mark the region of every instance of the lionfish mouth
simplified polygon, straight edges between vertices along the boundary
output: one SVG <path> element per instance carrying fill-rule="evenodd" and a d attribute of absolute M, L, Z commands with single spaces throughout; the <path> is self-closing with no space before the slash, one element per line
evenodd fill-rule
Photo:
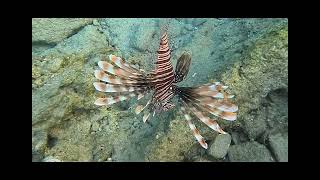
<path fill-rule="evenodd" d="M 222 134 L 226 134 L 218 124 L 217 121 L 209 117 L 210 114 L 214 116 L 225 120 L 232 121 L 236 120 L 238 107 L 229 100 L 235 96 L 229 94 L 225 91 L 228 87 L 218 82 L 203 85 L 196 87 L 180 87 L 175 84 L 182 81 L 187 77 L 191 61 L 191 56 L 187 53 L 183 53 L 181 57 L 177 60 L 177 64 L 174 72 L 170 59 L 171 55 L 167 33 L 165 32 L 161 37 L 157 60 L 155 69 L 148 74 L 142 69 L 138 69 L 118 57 L 114 55 L 109 55 L 108 59 L 104 59 L 98 62 L 99 70 L 95 70 L 94 75 L 99 81 L 93 83 L 96 90 L 112 95 L 96 99 L 94 103 L 99 106 L 107 106 L 136 97 L 138 101 L 152 92 L 152 95 L 144 105 L 136 105 L 134 113 L 138 114 L 144 111 L 143 122 L 147 122 L 151 114 L 161 113 L 163 111 L 167 111 L 176 107 L 171 101 L 173 97 L 177 96 L 179 100 L 180 111 L 184 116 L 192 132 L 196 139 L 203 148 L 207 149 L 209 147 L 201 135 L 199 131 L 192 122 L 192 115 L 215 131 Z"/>

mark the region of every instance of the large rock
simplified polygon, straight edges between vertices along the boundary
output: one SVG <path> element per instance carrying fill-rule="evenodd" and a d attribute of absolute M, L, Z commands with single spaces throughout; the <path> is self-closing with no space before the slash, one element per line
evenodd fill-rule
<path fill-rule="evenodd" d="M 53 49 L 43 52 L 41 56 L 33 56 L 32 77 L 32 119 L 33 125 L 42 121 L 50 122 L 57 123 L 63 119 L 69 119 L 67 117 L 76 109 L 82 108 L 89 109 L 96 108 L 92 103 L 95 100 L 93 96 L 95 91 L 92 87 L 92 82 L 94 81 L 93 72 L 99 58 L 90 58 L 88 57 L 102 52 L 113 53 L 113 52 L 106 44 L 106 42 L 102 35 L 93 27 L 86 27 L 79 33 L 58 45 Z"/>
<path fill-rule="evenodd" d="M 238 161 L 245 162 L 270 162 L 274 161 L 274 160 L 271 154 L 267 148 L 263 145 L 256 142 L 248 142 L 246 143 L 241 144 L 237 145 L 234 145 L 230 146 L 228 154 L 229 158 L 230 161 L 235 162 L 240 162 Z"/>
<path fill-rule="evenodd" d="M 288 162 L 288 134 L 285 134 L 283 135 L 279 133 L 278 134 L 272 135 L 270 135 L 269 140 L 270 145 L 271 149 L 275 155 L 277 161 L 284 162 Z"/>
<path fill-rule="evenodd" d="M 287 26 L 284 26 L 279 29 L 268 33 L 254 43 L 254 45 L 248 48 L 239 62 L 235 63 L 232 69 L 224 74 L 222 80 L 230 87 L 230 91 L 235 95 L 235 100 L 239 107 L 238 122 L 248 135 L 251 140 L 254 140 L 265 133 L 267 129 L 267 121 L 270 120 L 269 111 L 265 106 L 269 101 L 267 97 L 268 94 L 279 89 L 288 89 L 288 31 Z M 274 112 L 279 111 L 277 108 L 272 108 Z"/>
<path fill-rule="evenodd" d="M 88 24 L 92 23 L 93 19 L 91 18 L 33 18 L 32 21 L 32 43 L 39 43 L 56 44 L 60 42 L 64 39 L 71 36 L 71 35 L 75 34 L 84 26 Z"/>
<path fill-rule="evenodd" d="M 221 159 L 219 158 L 224 158 L 228 151 L 231 141 L 231 136 L 228 134 L 221 134 L 216 137 L 208 150 L 208 154 L 216 158 Z"/>
<path fill-rule="evenodd" d="M 168 132 L 167 134 L 161 133 L 158 134 L 159 138 L 155 140 L 151 147 L 150 152 L 146 157 L 146 161 L 183 161 L 185 158 L 185 154 L 188 154 L 189 159 L 193 158 L 194 155 L 190 155 L 188 152 L 191 147 L 197 143 L 194 138 L 192 134 L 192 133 L 183 117 L 182 116 L 174 120 L 171 121 L 169 127 Z M 196 148 L 196 153 L 197 151 L 200 148 Z"/>
<path fill-rule="evenodd" d="M 44 152 L 46 151 L 48 143 L 48 139 L 47 132 L 43 130 L 33 130 L 32 133 L 32 160 L 33 162 L 37 162 L 41 161 L 44 157 Z"/>

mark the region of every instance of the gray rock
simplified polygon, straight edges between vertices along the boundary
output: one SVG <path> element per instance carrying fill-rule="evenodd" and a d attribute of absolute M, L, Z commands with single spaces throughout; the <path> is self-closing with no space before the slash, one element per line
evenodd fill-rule
<path fill-rule="evenodd" d="M 248 139 L 245 134 L 241 132 L 234 131 L 232 132 L 231 133 L 232 141 L 234 144 L 238 144 L 248 141 Z"/>
<path fill-rule="evenodd" d="M 199 26 L 205 23 L 208 19 L 209 18 L 195 18 L 192 23 L 194 27 L 195 26 Z"/>
<path fill-rule="evenodd" d="M 231 136 L 228 134 L 221 134 L 216 137 L 208 150 L 208 154 L 214 157 L 215 158 L 223 158 L 227 154 L 231 141 Z"/>
<path fill-rule="evenodd" d="M 279 133 L 278 134 L 272 135 L 269 136 L 269 141 L 271 149 L 275 155 L 275 158 L 278 160 L 276 161 L 284 162 L 288 162 L 288 134 L 285 134 L 283 135 Z"/>
<path fill-rule="evenodd" d="M 54 55 L 56 56 L 60 54 L 60 56 L 72 55 L 76 54 L 86 56 L 92 53 L 98 53 L 105 49 L 108 49 L 108 45 L 107 40 L 104 34 L 100 33 L 100 32 L 96 26 L 92 25 L 87 25 L 80 31 L 76 34 L 69 38 L 63 41 L 53 48 L 43 52 L 42 55 Z"/>
<path fill-rule="evenodd" d="M 262 108 L 255 111 L 253 111 L 248 114 L 245 121 L 243 121 L 243 126 L 250 140 L 255 140 L 264 133 L 267 129 L 267 122 L 266 124 L 267 115 L 266 108 Z"/>
<path fill-rule="evenodd" d="M 92 23 L 93 18 L 33 18 L 32 21 L 32 42 L 41 42 L 49 44 L 53 44 L 52 43 L 56 44 L 75 33 L 84 26 L 88 24 Z"/>
<path fill-rule="evenodd" d="M 185 161 L 198 161 L 199 159 L 203 159 L 205 155 L 206 151 L 206 150 L 197 144 L 195 144 L 187 151 L 189 152 L 185 153 Z"/>
<path fill-rule="evenodd" d="M 40 162 L 44 159 L 44 155 L 40 153 L 36 152 L 32 152 L 32 162 Z"/>
<path fill-rule="evenodd" d="M 267 123 L 270 128 L 277 129 L 280 131 L 286 129 L 287 129 L 288 125 L 288 91 L 287 87 L 282 89 L 278 89 L 269 93 L 267 97 L 269 103 L 268 110 L 268 114 Z"/>
<path fill-rule="evenodd" d="M 222 78 L 235 94 L 238 101 L 243 102 L 239 108 L 239 112 L 247 113 L 249 111 L 258 109 L 262 101 L 271 91 L 282 88 L 288 88 L 288 30 L 286 26 L 267 34 L 257 41 L 249 48 L 247 48 L 246 53 L 242 55 L 241 61 L 236 63 L 232 69 L 228 72 L 224 73 L 223 78 Z"/>
<path fill-rule="evenodd" d="M 235 162 L 240 162 L 238 161 L 245 162 L 270 162 L 274 161 L 274 160 L 271 155 L 271 154 L 267 148 L 263 145 L 253 141 L 254 142 L 249 142 L 237 145 L 234 145 L 230 146 L 228 154 L 229 158 L 230 161 Z"/>
<path fill-rule="evenodd" d="M 274 127 L 277 128 L 283 122 L 279 116 L 283 116 L 285 121 L 287 110 L 287 103 L 283 103 L 282 100 L 279 107 L 276 101 L 270 106 L 270 102 L 273 99 L 279 99 L 280 96 L 273 98 L 273 96 L 268 96 L 268 94 L 274 94 L 271 92 L 281 89 L 288 89 L 288 30 L 287 26 L 283 26 L 268 33 L 262 36 L 243 53 L 240 61 L 235 63 L 232 69 L 223 74 L 222 79 L 229 87 L 235 95 L 235 100 L 239 106 L 238 117 L 238 122 L 242 124 L 239 125 L 248 136 L 250 140 L 254 140 L 256 141 L 261 137 L 268 137 L 264 134 L 269 133 L 270 129 Z M 278 121 L 280 123 L 274 123 Z M 281 128 L 285 128 L 283 125 Z"/>
<path fill-rule="evenodd" d="M 47 146 L 48 141 L 48 137 L 46 131 L 43 130 L 33 129 L 32 134 L 32 147 L 34 154 L 43 154 Z"/>

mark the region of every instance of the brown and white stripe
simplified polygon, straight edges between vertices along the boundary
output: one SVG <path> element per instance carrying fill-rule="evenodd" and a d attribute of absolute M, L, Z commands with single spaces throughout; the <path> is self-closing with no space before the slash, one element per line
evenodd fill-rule
<path fill-rule="evenodd" d="M 193 135 L 194 135 L 196 139 L 203 148 L 207 149 L 208 147 L 208 146 L 204 139 L 201 135 L 199 131 L 196 127 L 192 122 L 191 120 L 191 116 L 187 113 L 185 107 L 182 106 L 180 109 L 181 109 L 183 114 L 184 114 L 185 119 L 186 119 L 189 126 L 193 133 Z"/>
<path fill-rule="evenodd" d="M 226 134 L 221 128 L 216 121 L 212 119 L 205 115 L 204 114 L 204 113 L 197 109 L 194 105 L 190 104 L 187 104 L 187 103 L 183 101 L 184 106 L 190 109 L 191 112 L 199 119 L 205 124 L 215 131 L 220 132 L 218 133 Z"/>
<path fill-rule="evenodd" d="M 153 81 L 155 84 L 155 88 L 154 97 L 159 101 L 164 101 L 164 102 L 169 100 L 173 97 L 173 93 L 170 89 L 171 86 L 174 81 L 174 74 L 173 67 L 170 61 L 171 55 L 171 51 L 169 47 L 168 40 L 168 36 L 166 32 L 162 35 L 160 42 L 160 46 L 158 52 L 158 57 L 157 59 L 155 73 L 156 73 L 155 77 L 157 78 Z"/>
<path fill-rule="evenodd" d="M 102 81 L 113 84 L 136 84 L 140 83 L 141 84 L 145 82 L 142 81 L 135 80 L 122 78 L 116 76 L 110 75 L 106 73 L 102 70 L 95 70 L 95 74 L 94 72 L 96 78 Z"/>
<path fill-rule="evenodd" d="M 118 67 L 123 69 L 127 71 L 128 72 L 130 72 L 137 75 L 142 75 L 142 74 L 139 70 L 122 60 L 121 58 L 111 54 L 110 56 L 109 54 L 109 60 L 118 66 Z"/>
<path fill-rule="evenodd" d="M 100 91 L 101 92 L 128 92 L 139 91 L 143 91 L 147 90 L 147 87 L 140 87 L 130 86 L 120 85 L 108 84 L 101 82 L 94 82 L 93 84 L 96 90 Z"/>
<path fill-rule="evenodd" d="M 100 106 L 109 105 L 120 102 L 121 101 L 123 101 L 131 98 L 137 95 L 136 93 L 131 93 L 127 95 L 121 95 L 113 97 L 113 96 L 102 98 L 98 98 L 95 102 L 94 104 Z"/>
<path fill-rule="evenodd" d="M 113 75 L 115 75 L 123 78 L 127 78 L 137 80 L 141 78 L 142 77 L 136 74 L 134 74 L 123 69 L 116 67 L 110 63 L 106 61 L 99 61 L 98 64 L 99 67 L 103 70 Z"/>
<path fill-rule="evenodd" d="M 233 121 L 236 119 L 237 115 L 234 110 L 238 110 L 238 107 L 228 102 L 223 99 L 219 99 L 219 100 L 204 96 L 200 96 L 197 94 L 193 93 L 193 90 L 188 90 L 190 91 L 185 91 L 181 96 L 183 101 L 184 101 L 189 104 L 194 104 L 200 107 L 201 109 L 206 111 L 214 115 L 223 119 Z"/>
<path fill-rule="evenodd" d="M 223 99 L 216 99 L 213 97 L 204 96 L 194 93 L 193 94 L 193 90 L 189 90 L 189 92 L 183 95 L 194 101 L 210 109 L 215 111 L 215 109 L 218 111 L 230 112 L 234 112 L 238 111 L 238 106 L 229 102 L 227 98 Z"/>

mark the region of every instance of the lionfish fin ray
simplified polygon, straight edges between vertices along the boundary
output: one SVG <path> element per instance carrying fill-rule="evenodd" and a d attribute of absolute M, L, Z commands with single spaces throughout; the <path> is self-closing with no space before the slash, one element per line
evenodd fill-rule
<path fill-rule="evenodd" d="M 143 73 L 128 63 L 121 59 L 121 58 L 111 54 L 110 56 L 109 54 L 109 60 L 119 67 L 120 68 L 131 73 L 137 75 L 141 75 L 139 76 L 143 75 Z"/>
<path fill-rule="evenodd" d="M 212 119 L 199 110 L 193 105 L 191 104 L 193 103 L 189 103 L 183 102 L 185 107 L 189 109 L 189 111 L 190 111 L 202 122 L 215 131 L 216 131 L 220 133 L 225 134 L 225 133 L 215 120 Z"/>
<path fill-rule="evenodd" d="M 127 95 L 125 95 L 113 96 L 101 98 L 99 98 L 93 103 L 99 106 L 105 106 L 103 105 L 107 106 L 115 103 L 119 103 L 118 102 L 127 100 L 137 95 L 135 93 L 131 93 Z"/>
<path fill-rule="evenodd" d="M 199 131 L 196 127 L 192 122 L 191 120 L 191 116 L 187 113 L 185 107 L 183 106 L 180 108 L 182 112 L 182 114 L 184 114 L 185 119 L 186 119 L 189 126 L 192 131 L 193 134 L 196 139 L 201 146 L 206 149 L 208 148 L 208 144 L 206 143 L 204 138 L 201 135 Z"/>
<path fill-rule="evenodd" d="M 94 82 L 93 84 L 96 90 L 103 92 L 127 92 L 140 91 L 144 91 L 148 88 L 144 87 L 130 86 L 129 86 L 120 85 L 108 84 L 101 82 Z"/>

